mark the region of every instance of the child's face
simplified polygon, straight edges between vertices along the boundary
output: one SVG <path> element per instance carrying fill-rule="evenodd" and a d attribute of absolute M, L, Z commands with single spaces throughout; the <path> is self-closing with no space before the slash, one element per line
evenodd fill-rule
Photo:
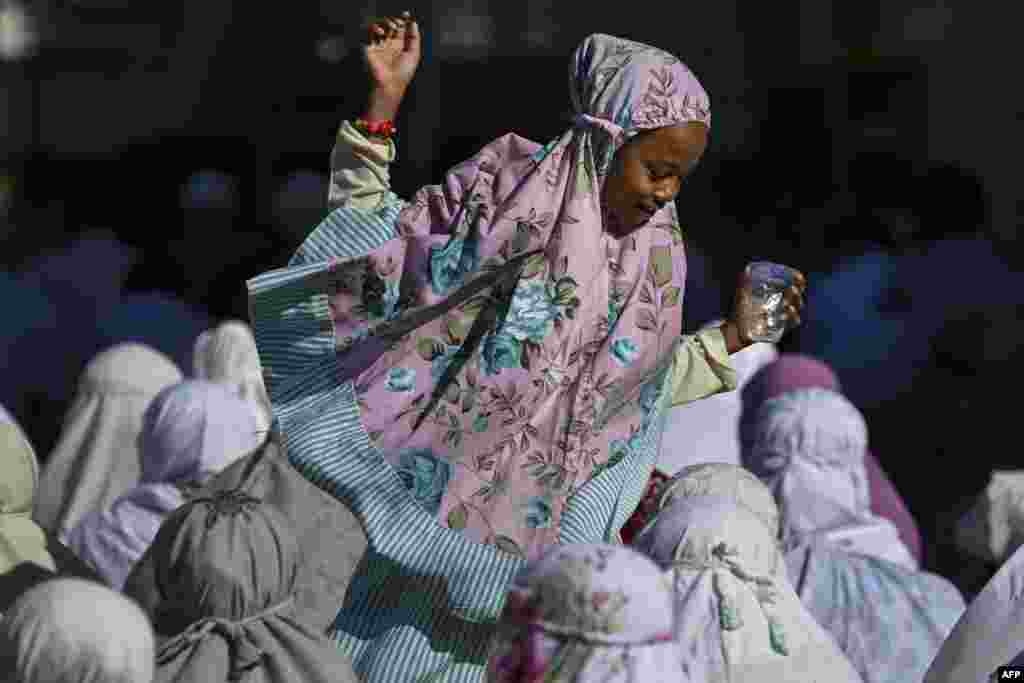
<path fill-rule="evenodd" d="M 617 237 L 623 237 L 646 225 L 657 210 L 676 198 L 685 179 L 701 159 L 707 145 L 707 127 L 700 122 L 690 122 L 643 132 L 621 148 L 616 155 L 611 172 L 604 187 L 602 202 L 613 220 L 609 228 Z"/>

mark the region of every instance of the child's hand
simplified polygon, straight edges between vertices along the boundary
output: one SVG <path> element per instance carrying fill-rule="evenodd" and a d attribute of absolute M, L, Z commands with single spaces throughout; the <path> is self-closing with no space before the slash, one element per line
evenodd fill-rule
<path fill-rule="evenodd" d="M 421 57 L 421 39 L 418 25 L 409 12 L 405 12 L 401 17 L 390 17 L 373 21 L 368 27 L 363 53 L 365 63 L 373 83 L 373 88 L 400 99 L 404 94 L 418 67 Z"/>

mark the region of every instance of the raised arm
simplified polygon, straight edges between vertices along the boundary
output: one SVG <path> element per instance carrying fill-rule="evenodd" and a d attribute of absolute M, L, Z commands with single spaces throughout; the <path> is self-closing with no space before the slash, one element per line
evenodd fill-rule
<path fill-rule="evenodd" d="M 364 63 L 369 73 L 372 86 L 363 120 L 372 125 L 395 120 L 403 98 L 419 64 L 421 53 L 421 39 L 417 22 L 407 12 L 400 17 L 375 21 L 369 26 L 363 52 Z M 331 156 L 331 174 L 327 208 L 332 211 L 342 206 L 367 210 L 377 209 L 390 193 L 389 164 L 395 160 L 396 152 L 394 142 L 388 135 L 374 134 L 352 122 L 345 121 L 340 127 Z"/>

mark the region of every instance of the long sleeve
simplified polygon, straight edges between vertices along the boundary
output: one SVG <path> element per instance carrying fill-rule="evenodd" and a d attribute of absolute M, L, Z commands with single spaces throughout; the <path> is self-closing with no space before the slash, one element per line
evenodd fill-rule
<path fill-rule="evenodd" d="M 339 129 L 331 155 L 331 169 L 327 208 L 332 211 L 342 206 L 365 210 L 378 209 L 390 194 L 389 164 L 394 163 L 396 156 L 396 148 L 393 140 L 383 141 L 371 140 L 364 136 L 346 120 Z"/>
<path fill-rule="evenodd" d="M 672 405 L 677 406 L 720 393 L 735 390 L 737 385 L 737 375 L 731 364 L 724 336 L 718 327 L 704 329 L 692 335 L 685 335 L 676 352 L 676 361 L 671 379 Z"/>

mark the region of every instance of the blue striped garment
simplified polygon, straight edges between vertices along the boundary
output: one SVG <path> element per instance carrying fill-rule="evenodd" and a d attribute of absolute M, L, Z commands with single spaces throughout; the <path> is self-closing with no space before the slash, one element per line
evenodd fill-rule
<path fill-rule="evenodd" d="M 340 367 L 335 348 L 326 292 L 327 259 L 356 259 L 397 236 L 395 222 L 404 204 L 393 195 L 375 212 L 341 207 L 331 213 L 302 246 L 288 267 L 264 274 L 248 282 L 253 327 L 277 421 L 289 459 L 300 473 L 351 509 L 361 522 L 369 542 L 367 551 L 329 633 L 353 661 L 356 672 L 365 683 L 393 683 L 403 681 L 476 683 L 483 680 L 492 632 L 504 602 L 505 588 L 524 561 L 494 547 L 473 543 L 445 527 L 414 501 L 394 470 L 373 447 L 362 424 L 352 381 L 339 381 Z M 618 533 L 640 501 L 657 457 L 668 400 L 663 400 L 630 456 L 585 484 L 569 502 L 562 516 L 560 538 L 563 543 L 619 542 Z"/>

